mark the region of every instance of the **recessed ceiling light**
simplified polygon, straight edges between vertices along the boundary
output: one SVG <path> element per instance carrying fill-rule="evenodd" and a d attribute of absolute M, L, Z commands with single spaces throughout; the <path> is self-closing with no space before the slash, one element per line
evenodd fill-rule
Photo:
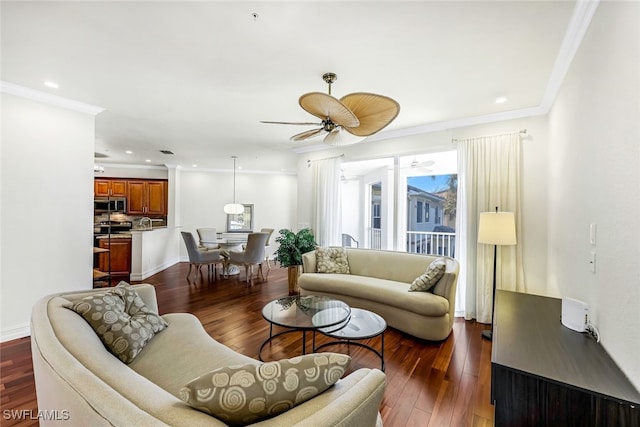
<path fill-rule="evenodd" d="M 60 86 L 56 83 L 52 81 L 44 81 L 43 84 L 48 87 L 56 89 L 60 88 L 58 87 Z"/>
<path fill-rule="evenodd" d="M 197 166 L 197 164 L 193 164 L 192 167 L 196 168 Z"/>
<path fill-rule="evenodd" d="M 126 150 L 125 153 L 127 154 L 131 154 L 134 153 L 130 150 Z"/>
<path fill-rule="evenodd" d="M 145 162 L 151 162 L 151 160 L 150 159 L 146 159 Z"/>
<path fill-rule="evenodd" d="M 505 97 L 498 97 L 495 101 L 495 103 L 505 103 L 507 100 L 507 98 Z"/>

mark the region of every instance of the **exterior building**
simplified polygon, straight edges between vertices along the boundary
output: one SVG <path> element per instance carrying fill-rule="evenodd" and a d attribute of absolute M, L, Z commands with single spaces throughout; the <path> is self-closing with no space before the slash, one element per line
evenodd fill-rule
<path fill-rule="evenodd" d="M 443 218 L 445 199 L 439 195 L 427 192 L 414 186 L 408 185 L 407 188 L 407 231 L 423 231 L 432 232 L 437 225 L 443 225 Z"/>

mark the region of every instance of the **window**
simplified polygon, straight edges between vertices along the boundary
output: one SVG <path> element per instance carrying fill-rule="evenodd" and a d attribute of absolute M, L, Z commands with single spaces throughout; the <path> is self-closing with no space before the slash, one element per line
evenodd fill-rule
<path fill-rule="evenodd" d="M 416 222 L 418 223 L 422 223 L 423 221 L 423 202 L 421 201 L 417 201 L 417 207 L 416 212 L 417 210 Z"/>
<path fill-rule="evenodd" d="M 372 228 L 376 229 L 380 229 L 381 227 L 381 207 L 379 203 L 376 203 L 372 204 Z"/>
<path fill-rule="evenodd" d="M 437 206 L 434 208 L 435 212 L 435 223 L 437 224 L 441 224 L 442 220 L 441 222 L 440 214 L 440 210 L 438 206 Z"/>
<path fill-rule="evenodd" d="M 425 216 L 425 222 L 429 222 L 430 220 L 430 205 L 429 203 L 425 203 L 425 213 L 424 218 Z"/>

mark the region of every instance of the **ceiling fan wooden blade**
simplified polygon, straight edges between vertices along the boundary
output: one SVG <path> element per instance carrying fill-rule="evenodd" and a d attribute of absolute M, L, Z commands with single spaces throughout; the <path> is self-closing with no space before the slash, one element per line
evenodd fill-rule
<path fill-rule="evenodd" d="M 295 141 L 300 141 L 315 137 L 316 136 L 323 131 L 323 127 L 319 129 L 315 129 L 307 131 L 294 135 L 290 138 L 290 140 Z"/>
<path fill-rule="evenodd" d="M 305 125 L 309 126 L 313 125 L 318 126 L 322 126 L 322 123 L 312 122 L 292 122 L 272 121 L 260 121 L 260 123 L 273 124 L 297 125 Z"/>
<path fill-rule="evenodd" d="M 329 119 L 337 125 L 348 127 L 358 127 L 360 124 L 358 117 L 347 107 L 339 100 L 329 95 L 318 92 L 313 92 L 302 95 L 299 99 L 299 104 L 304 110 L 317 117 L 323 120 Z"/>
<path fill-rule="evenodd" d="M 378 132 L 392 122 L 399 114 L 400 106 L 396 101 L 386 96 L 369 93 L 359 92 L 346 95 L 340 99 L 341 103 L 345 105 L 358 119 L 360 123 L 358 126 L 345 126 L 346 130 L 351 133 L 358 136 L 368 136 Z"/>
<path fill-rule="evenodd" d="M 330 132 L 326 135 L 323 141 L 326 144 L 333 146 L 338 146 L 342 145 L 341 142 L 342 139 L 341 136 L 340 128 L 335 128 Z"/>

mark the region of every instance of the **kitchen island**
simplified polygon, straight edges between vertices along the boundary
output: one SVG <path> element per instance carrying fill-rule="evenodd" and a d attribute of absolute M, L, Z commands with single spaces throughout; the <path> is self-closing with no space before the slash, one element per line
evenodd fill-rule
<path fill-rule="evenodd" d="M 178 227 L 171 227 L 163 226 L 146 229 L 131 229 L 131 268 L 130 281 L 140 281 L 169 267 L 179 262 L 179 246 L 180 242 L 178 238 Z"/>

